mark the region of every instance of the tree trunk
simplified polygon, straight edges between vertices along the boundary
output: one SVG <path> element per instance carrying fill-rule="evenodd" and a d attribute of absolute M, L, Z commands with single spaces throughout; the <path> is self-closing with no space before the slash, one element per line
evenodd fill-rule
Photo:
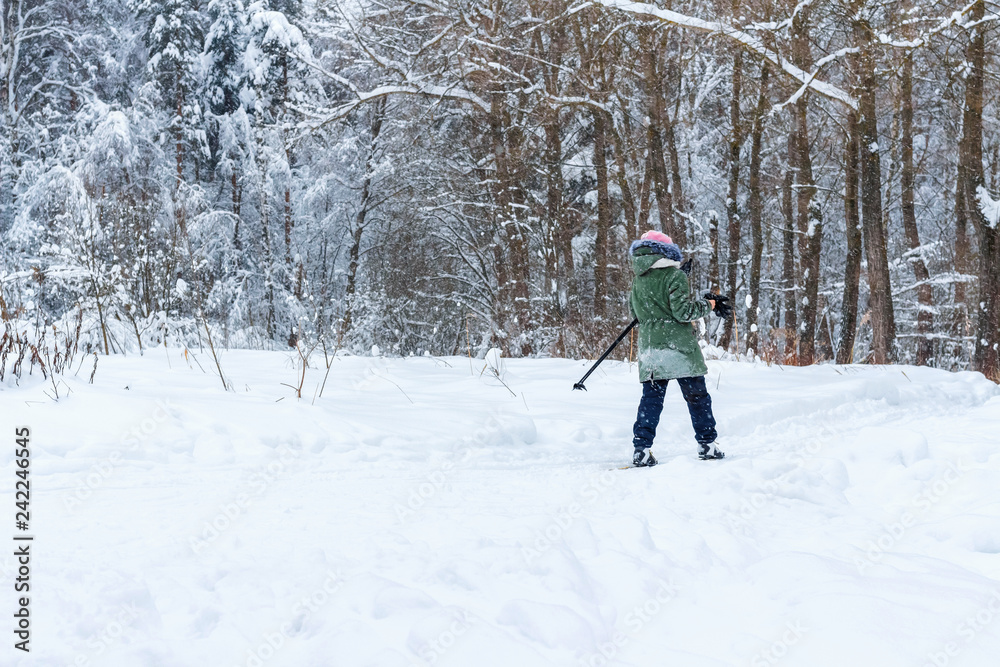
<path fill-rule="evenodd" d="M 858 74 L 861 148 L 861 202 L 864 243 L 868 274 L 873 341 L 872 359 L 875 364 L 892 364 L 896 361 L 895 327 L 890 278 L 887 256 L 887 240 L 883 222 L 883 207 L 881 187 L 881 168 L 878 139 L 876 96 L 879 82 L 877 73 L 874 34 L 866 21 L 856 14 L 854 22 L 854 37 L 861 49 L 857 62 L 860 70 Z"/>
<path fill-rule="evenodd" d="M 708 277 L 708 289 L 718 294 L 721 290 L 720 275 L 720 254 L 719 231 L 719 222 L 718 217 L 715 211 L 710 211 L 708 220 L 709 234 L 710 255 Z"/>
<path fill-rule="evenodd" d="M 284 235 L 285 257 L 285 269 L 290 281 L 292 269 L 291 244 L 293 222 L 290 199 L 290 182 L 292 174 L 292 161 L 290 145 L 287 135 L 286 123 L 282 122 L 282 129 L 281 134 L 285 156 L 287 171 L 287 177 L 284 190 Z M 279 113 L 283 119 L 288 110 L 288 68 L 287 55 L 282 54 L 281 58 L 282 72 L 282 109 Z"/>
<path fill-rule="evenodd" d="M 820 258 L 822 243 L 822 220 L 818 209 L 813 202 L 816 190 L 812 166 L 810 136 L 808 121 L 808 92 L 797 100 L 792 110 L 794 128 L 797 213 L 797 230 L 799 234 L 800 267 L 804 292 L 799 342 L 799 364 L 808 365 L 815 362 L 816 332 L 818 312 L 818 291 L 820 276 Z M 794 64 L 804 71 L 812 71 L 813 65 L 809 37 L 810 8 L 806 3 L 796 12 L 792 22 L 792 59 Z"/>
<path fill-rule="evenodd" d="M 234 225 L 233 244 L 234 250 L 239 254 L 242 250 L 242 241 L 240 237 L 241 194 L 238 182 L 236 169 L 234 168 L 231 175 L 232 199 L 232 209 L 235 221 Z"/>
<path fill-rule="evenodd" d="M 544 127 L 546 141 L 544 154 L 546 179 L 545 234 L 545 264 L 548 283 L 549 301 L 544 321 L 546 326 L 557 326 L 557 314 L 564 313 L 567 276 L 559 255 L 558 241 L 563 221 L 563 195 L 562 152 L 558 108 L 549 109 L 549 115 Z M 562 331 L 563 327 L 558 325 L 559 336 L 557 353 L 565 353 Z"/>
<path fill-rule="evenodd" d="M 973 367 L 995 382 L 1000 382 L 1000 360 L 998 360 L 998 346 L 1000 346 L 1000 273 L 1000 232 L 985 225 L 979 234 L 980 263 L 979 270 L 980 296 L 981 306 L 977 317 L 976 344 Z"/>
<path fill-rule="evenodd" d="M 291 243 L 293 223 L 290 200 L 290 187 L 286 184 L 284 192 L 284 234 L 285 260 L 286 268 L 290 269 L 292 263 L 291 250 Z"/>
<path fill-rule="evenodd" d="M 903 58 L 900 89 L 901 105 L 900 115 L 901 129 L 901 211 L 904 230 L 912 255 L 910 261 L 918 287 L 917 339 L 916 360 L 917 365 L 928 365 L 933 354 L 931 336 L 933 325 L 933 300 L 932 287 L 929 282 L 929 273 L 920 251 L 921 245 L 916 221 L 914 197 L 915 179 L 915 171 L 913 159 L 913 118 L 912 87 L 913 63 L 912 52 L 907 52 Z"/>
<path fill-rule="evenodd" d="M 673 119 L 665 118 L 665 130 L 666 146 L 670 157 L 671 167 L 672 201 L 675 210 L 682 214 L 685 210 L 681 172 L 677 149 L 674 123 Z M 674 235 L 674 241 L 683 249 L 687 249 L 689 241 L 687 235 L 687 222 L 683 215 L 678 215 L 675 220 Z M 681 82 L 678 81 L 678 89 Z"/>
<path fill-rule="evenodd" d="M 796 109 L 798 130 L 796 136 L 797 167 L 796 171 L 798 186 L 796 193 L 797 199 L 797 226 L 800 232 L 800 238 L 806 241 L 804 251 L 801 256 L 801 270 L 804 286 L 804 293 L 799 343 L 799 363 L 805 365 L 814 364 L 818 307 L 818 290 L 820 278 L 820 262 L 823 228 L 821 214 L 813 201 L 815 190 L 809 144 L 809 135 L 805 108 Z"/>
<path fill-rule="evenodd" d="M 547 293 L 543 323 L 546 327 L 553 328 L 557 335 L 554 352 L 558 357 L 567 355 L 565 332 L 568 319 L 569 296 L 569 282 L 572 276 L 572 256 L 566 257 L 561 250 L 567 222 L 564 207 L 564 181 L 562 169 L 563 156 L 560 109 L 558 105 L 548 105 L 545 109 L 543 124 L 545 139 L 543 153 L 546 187 L 543 243 L 546 277 L 546 284 L 543 293 Z M 538 58 L 546 63 L 541 70 L 547 93 L 552 96 L 560 96 L 560 72 L 566 36 L 564 27 L 556 23 L 549 32 L 548 41 L 544 40 L 541 31 L 536 31 L 532 42 Z M 564 3 L 535 2 L 531 4 L 533 13 L 541 17 L 552 11 L 556 16 L 564 10 Z"/>
<path fill-rule="evenodd" d="M 607 148 L 606 118 L 604 112 L 598 111 L 594 113 L 594 147 L 593 160 L 596 174 L 597 188 L 597 229 L 595 245 L 595 255 L 594 278 L 595 282 L 594 301 L 594 318 L 603 319 L 607 316 L 608 287 L 610 278 L 608 266 L 609 254 L 609 239 L 612 223 L 611 203 L 608 188 L 608 179 L 606 153 Z"/>
<path fill-rule="evenodd" d="M 365 165 L 365 171 L 362 183 L 361 199 L 355 217 L 351 243 L 344 302 L 345 308 L 337 340 L 337 347 L 340 348 L 350 330 L 353 323 L 356 290 L 361 244 L 371 206 L 371 188 L 378 148 L 378 140 L 385 114 L 386 104 L 384 97 L 373 105 L 370 126 L 370 143 Z"/>
<path fill-rule="evenodd" d="M 260 212 L 261 230 L 261 244 L 263 251 L 263 257 L 265 288 L 266 311 L 265 316 L 265 329 L 269 340 L 273 340 L 275 334 L 276 322 L 274 284 L 273 275 L 274 271 L 269 223 L 269 206 L 267 189 L 266 164 L 263 160 L 259 159 L 261 208 Z M 262 148 L 262 141 L 258 148 Z M 264 154 L 260 150 L 259 155 Z"/>
<path fill-rule="evenodd" d="M 520 225 L 520 208 L 515 205 L 514 196 L 519 187 L 513 173 L 513 160 L 510 155 L 510 119 L 504 108 L 506 94 L 498 89 L 491 96 L 490 126 L 496 173 L 494 188 L 494 199 L 498 217 L 498 235 L 505 246 L 497 255 L 498 297 L 493 316 L 501 335 L 501 343 L 505 353 L 525 355 L 530 353 L 530 343 L 522 334 L 531 330 L 531 315 L 528 295 L 529 277 L 526 249 Z"/>
<path fill-rule="evenodd" d="M 846 251 L 845 272 L 841 322 L 841 336 L 836 357 L 837 364 L 847 364 L 852 363 L 857 330 L 858 303 L 863 245 L 859 209 L 859 163 L 860 139 L 857 114 L 851 110 L 847 117 L 848 133 L 845 143 L 845 199 Z"/>
<path fill-rule="evenodd" d="M 649 216 L 651 207 L 650 196 L 650 191 L 653 178 L 652 165 L 652 161 L 647 151 L 647 158 L 645 162 L 645 170 L 643 180 L 640 185 L 639 204 L 639 208 L 637 215 L 636 227 L 637 229 L 635 238 L 642 234 L 648 227 Z"/>
<path fill-rule="evenodd" d="M 610 130 L 614 144 L 613 150 L 615 161 L 617 181 L 621 192 L 623 214 L 625 219 L 626 236 L 630 240 L 638 238 L 638 230 L 637 226 L 638 216 L 635 199 L 627 176 L 626 165 L 626 149 L 624 137 L 629 135 L 627 123 L 621 132 L 615 130 L 612 123 Z"/>
<path fill-rule="evenodd" d="M 646 49 L 646 71 L 649 122 L 647 126 L 647 139 L 648 155 L 653 179 L 652 188 L 657 205 L 660 226 L 663 232 L 669 234 L 675 233 L 672 197 L 669 188 L 669 181 L 661 136 L 662 118 L 662 103 L 657 62 L 659 52 L 655 45 L 655 37 L 648 41 Z"/>
<path fill-rule="evenodd" d="M 574 290 L 575 276 L 575 267 L 572 244 L 572 240 L 574 235 L 570 217 L 564 209 L 561 213 L 560 225 L 556 232 L 556 241 L 560 263 L 560 270 L 563 282 L 563 293 L 561 298 L 564 302 L 563 306 L 564 310 L 563 323 L 572 323 L 578 320 L 579 310 L 577 300 L 578 290 Z"/>
<path fill-rule="evenodd" d="M 508 258 L 511 251 L 509 242 L 510 236 L 509 226 L 515 223 L 510 218 L 510 195 L 506 170 L 506 154 L 502 114 L 503 94 L 500 90 L 491 94 L 491 111 L 489 115 L 495 174 L 493 180 L 493 212 L 496 217 L 496 228 L 494 242 L 494 255 L 497 284 L 496 302 L 493 307 L 492 319 L 505 354 L 509 355 L 511 334 L 509 322 L 513 307 L 513 285 L 516 280 L 511 277 L 512 271 Z"/>
<path fill-rule="evenodd" d="M 763 209 L 761 195 L 760 177 L 762 136 L 768 101 L 768 89 L 769 65 L 764 60 L 760 77 L 760 87 L 757 105 L 755 109 L 751 134 L 751 152 L 748 179 L 748 211 L 753 243 L 750 273 L 749 300 L 747 310 L 747 326 L 746 345 L 747 353 L 759 353 L 759 330 L 758 321 L 763 240 L 762 225 Z"/>
<path fill-rule="evenodd" d="M 354 310 L 354 299 L 356 292 L 356 285 L 360 253 L 364 227 L 356 223 L 351 236 L 351 245 L 349 249 L 349 261 L 344 301 L 345 307 L 337 337 L 337 349 L 341 348 L 353 324 Z M 358 217 L 363 217 L 363 209 L 358 213 Z"/>
<path fill-rule="evenodd" d="M 782 288 L 784 295 L 784 363 L 789 364 L 797 364 L 796 352 L 798 335 L 796 286 L 795 281 L 795 251 L 796 245 L 793 194 L 795 146 L 793 133 L 788 135 L 788 159 L 789 165 L 782 184 L 782 210 L 784 225 L 782 239 L 783 243 Z"/>
<path fill-rule="evenodd" d="M 181 186 L 183 182 L 183 136 L 180 125 L 183 111 L 183 97 L 179 85 L 174 84 L 177 91 L 176 106 L 176 124 L 174 129 L 176 178 L 174 194 L 175 208 L 175 217 L 186 251 L 188 248 L 188 233 L 186 225 L 185 207 L 181 199 Z"/>
<path fill-rule="evenodd" d="M 954 302 L 955 306 L 954 321 L 954 332 L 957 339 L 954 352 L 958 358 L 965 357 L 965 350 L 964 339 L 967 335 L 969 317 L 967 301 L 967 287 L 963 277 L 969 274 L 969 258 L 970 247 L 968 235 L 968 216 L 966 210 L 963 171 L 960 164 L 956 179 L 955 208 L 955 222 L 954 270 L 961 276 L 954 282 Z"/>
<path fill-rule="evenodd" d="M 973 25 L 966 54 L 969 70 L 966 80 L 965 102 L 963 116 L 963 133 L 960 150 L 960 177 L 964 193 L 966 214 L 976 231 L 979 244 L 979 283 L 975 349 L 973 359 L 974 368 L 993 380 L 1000 382 L 1000 272 L 1000 231 L 987 220 L 981 207 L 980 198 L 986 196 L 985 177 L 983 163 L 983 102 L 985 66 L 985 32 L 981 23 L 985 13 L 985 0 L 979 0 L 973 5 L 969 17 Z"/>
<path fill-rule="evenodd" d="M 736 296 L 741 235 L 741 223 L 738 207 L 738 193 L 740 164 L 740 152 L 743 139 L 740 112 L 742 69 L 742 51 L 738 50 L 734 54 L 730 111 L 731 129 L 729 145 L 729 176 L 727 202 L 727 238 L 728 244 L 726 293 L 735 303 Z M 734 319 L 730 318 L 723 321 L 723 333 L 719 341 L 719 346 L 728 350 L 733 335 Z"/>

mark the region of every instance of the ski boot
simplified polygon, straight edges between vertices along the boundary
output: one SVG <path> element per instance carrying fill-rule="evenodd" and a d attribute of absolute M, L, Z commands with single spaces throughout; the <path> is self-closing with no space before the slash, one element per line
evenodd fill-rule
<path fill-rule="evenodd" d="M 725 453 L 718 449 L 717 442 L 712 442 L 714 443 L 700 445 L 699 452 L 699 460 L 711 460 L 722 459 L 725 457 Z"/>
<path fill-rule="evenodd" d="M 657 461 L 653 456 L 649 449 L 640 448 L 636 448 L 634 452 L 633 461 L 633 466 L 638 467 L 645 467 L 657 465 Z"/>

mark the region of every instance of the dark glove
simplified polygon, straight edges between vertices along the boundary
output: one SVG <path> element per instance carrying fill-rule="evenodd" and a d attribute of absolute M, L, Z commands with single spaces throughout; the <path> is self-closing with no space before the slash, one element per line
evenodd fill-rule
<path fill-rule="evenodd" d="M 716 301 L 713 311 L 720 319 L 731 319 L 733 315 L 733 311 L 732 307 L 729 303 L 729 297 L 721 294 L 714 294 L 710 292 L 706 292 L 703 296 L 704 299 Z"/>
<path fill-rule="evenodd" d="M 680 270 L 685 273 L 686 276 L 690 277 L 691 272 L 693 267 L 693 258 L 689 258 L 683 262 L 680 266 Z"/>

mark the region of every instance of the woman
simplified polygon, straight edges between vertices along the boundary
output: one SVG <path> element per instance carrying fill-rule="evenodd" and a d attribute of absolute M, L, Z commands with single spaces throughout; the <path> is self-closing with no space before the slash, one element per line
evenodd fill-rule
<path fill-rule="evenodd" d="M 716 425 L 704 378 L 707 368 L 691 323 L 715 309 L 717 299 L 722 311 L 726 297 L 691 299 L 687 277 L 680 268 L 682 257 L 680 250 L 666 234 L 650 230 L 631 245 L 630 254 L 635 276 L 630 297 L 630 309 L 639 322 L 639 371 L 643 392 L 634 429 L 634 466 L 652 466 L 657 462 L 650 451 L 663 405 L 665 393 L 669 380 L 676 379 L 687 405 L 699 445 L 699 458 L 703 460 L 724 458 L 724 454 L 718 447 Z"/>

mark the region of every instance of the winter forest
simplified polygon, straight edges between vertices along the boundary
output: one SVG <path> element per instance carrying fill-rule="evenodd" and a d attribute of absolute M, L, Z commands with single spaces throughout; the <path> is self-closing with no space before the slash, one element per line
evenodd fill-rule
<path fill-rule="evenodd" d="M 798 2 L 667 0 L 648 4 L 607 0 L 0 0 L 0 311 L 8 336 L 35 335 L 101 355 L 175 344 L 280 350 L 300 342 L 361 354 L 376 346 L 393 355 L 479 354 L 498 346 L 509 356 L 597 356 L 628 321 L 628 244 L 646 229 L 664 230 L 693 259 L 692 290 L 728 293 L 736 306 L 733 320 L 707 322 L 700 335 L 726 351 L 784 364 L 896 362 L 1000 374 L 1000 4 L 984 0 L 805 0 Z"/>

